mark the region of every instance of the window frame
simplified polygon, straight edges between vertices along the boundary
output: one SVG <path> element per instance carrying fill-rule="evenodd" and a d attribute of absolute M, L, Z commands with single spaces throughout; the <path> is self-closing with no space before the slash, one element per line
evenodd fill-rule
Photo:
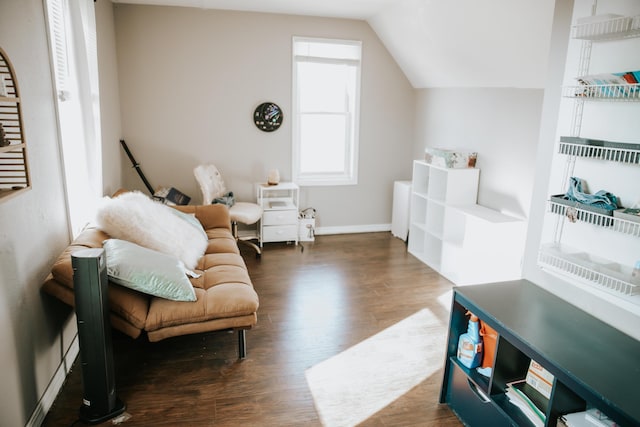
<path fill-rule="evenodd" d="M 317 186 L 356 185 L 358 180 L 360 103 L 362 58 L 362 41 L 294 36 L 292 40 L 292 172 L 292 180 L 301 186 Z M 342 64 L 355 67 L 355 82 L 353 106 L 353 111 L 347 111 L 340 113 L 326 111 L 308 112 L 301 112 L 298 82 L 298 65 L 302 62 L 308 62 L 324 64 Z M 301 151 L 301 118 L 303 114 L 328 115 L 339 115 L 347 116 L 346 143 L 344 155 L 344 167 L 342 172 L 324 172 L 304 173 L 300 171 L 301 163 L 300 159 Z M 300 42 L 304 42 L 356 46 L 359 51 L 358 59 L 350 59 L 322 57 L 307 55 L 296 55 L 296 44 Z"/>

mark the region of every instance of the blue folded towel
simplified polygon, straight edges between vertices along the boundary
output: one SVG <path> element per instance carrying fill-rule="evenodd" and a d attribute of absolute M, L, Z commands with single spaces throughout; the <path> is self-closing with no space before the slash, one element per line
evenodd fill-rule
<path fill-rule="evenodd" d="M 569 187 L 565 196 L 570 200 L 575 201 L 583 204 L 590 205 L 609 210 L 614 210 L 618 208 L 618 198 L 612 193 L 602 190 L 599 191 L 594 194 L 588 194 L 583 192 L 582 187 L 582 179 L 575 177 L 571 177 Z"/>

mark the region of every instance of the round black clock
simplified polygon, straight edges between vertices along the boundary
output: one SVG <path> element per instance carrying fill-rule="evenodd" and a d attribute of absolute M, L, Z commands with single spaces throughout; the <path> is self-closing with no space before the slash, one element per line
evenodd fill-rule
<path fill-rule="evenodd" d="M 254 123 L 261 131 L 270 132 L 277 130 L 281 125 L 283 118 L 283 114 L 280 108 L 277 104 L 270 102 L 261 103 L 255 110 L 254 115 Z"/>

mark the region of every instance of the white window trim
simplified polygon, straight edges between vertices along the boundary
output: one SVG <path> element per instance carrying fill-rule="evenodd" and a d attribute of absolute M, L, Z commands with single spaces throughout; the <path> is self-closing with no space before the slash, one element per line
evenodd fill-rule
<path fill-rule="evenodd" d="M 361 48 L 360 60 L 354 60 L 346 59 L 342 60 L 320 57 L 304 56 L 304 61 L 324 63 L 349 63 L 357 65 L 355 95 L 355 108 L 353 114 L 353 138 L 347 148 L 349 152 L 345 157 L 350 164 L 345 173 L 328 173 L 300 174 L 300 163 L 299 159 L 300 153 L 299 140 L 300 130 L 298 125 L 299 107 L 297 73 L 297 65 L 296 55 L 292 53 L 292 104 L 293 109 L 292 120 L 292 180 L 300 186 L 323 186 L 356 185 L 358 181 L 360 103 L 362 56 L 362 41 L 303 37 L 293 36 L 292 41 L 292 52 L 296 42 L 310 41 L 328 43 L 357 45 Z"/>

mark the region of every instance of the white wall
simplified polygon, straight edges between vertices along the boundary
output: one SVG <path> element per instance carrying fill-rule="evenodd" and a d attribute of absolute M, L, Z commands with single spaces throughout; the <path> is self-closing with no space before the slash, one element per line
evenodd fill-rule
<path fill-rule="evenodd" d="M 477 167 L 481 170 L 478 197 L 479 204 L 522 218 L 528 217 L 530 206 L 530 197 L 536 172 L 534 160 L 537 145 L 543 94 L 542 89 L 475 88 L 437 88 L 419 90 L 417 94 L 416 119 L 416 138 L 414 148 L 414 158 L 423 159 L 425 148 L 430 147 L 474 151 L 478 153 Z"/>
<path fill-rule="evenodd" d="M 53 90 L 43 0 L 13 0 L 0 2 L 0 45 L 6 51 L 16 71 L 21 96 L 24 127 L 32 185 L 32 190 L 8 200 L 0 201 L 0 330 L 0 363 L 3 367 L 3 385 L 0 389 L 0 426 L 40 425 L 63 383 L 77 353 L 76 326 L 72 309 L 40 291 L 54 261 L 68 244 L 70 236 L 64 193 Z M 104 146 L 104 191 L 108 193 L 120 187 L 121 173 L 119 139 L 120 132 L 113 18 L 111 2 L 104 0 L 96 3 L 97 21 L 103 137 L 105 141 L 116 140 Z"/>
<path fill-rule="evenodd" d="M 268 170 L 278 167 L 282 180 L 291 180 L 291 38 L 295 35 L 363 40 L 360 148 L 358 185 L 350 186 L 304 188 L 301 192 L 301 207 L 313 206 L 318 210 L 318 227 L 352 228 L 383 225 L 390 228 L 393 180 L 410 178 L 412 154 L 414 92 L 406 78 L 370 27 L 363 21 L 182 8 L 123 5 L 115 5 L 115 14 L 123 135 L 152 186 L 172 186 L 191 196 L 196 204 L 202 200 L 191 170 L 200 163 L 213 162 L 218 166 L 228 187 L 240 199 L 255 199 L 253 183 L 265 181 Z M 275 101 L 284 110 L 284 122 L 279 130 L 269 133 L 260 132 L 251 121 L 254 108 L 263 101 Z M 133 169 L 125 169 L 124 183 L 128 188 L 146 189 Z"/>
<path fill-rule="evenodd" d="M 546 201 L 550 194 L 564 193 L 561 182 L 566 157 L 554 155 L 555 145 L 561 135 L 570 135 L 570 116 L 572 100 L 562 99 L 560 89 L 563 84 L 574 84 L 581 42 L 569 39 L 571 25 L 579 17 L 590 16 L 592 0 L 575 0 L 575 11 L 573 0 L 558 0 L 557 4 L 552 41 L 551 58 L 544 104 L 537 163 L 537 177 L 532 199 L 532 211 L 525 255 L 524 276 L 534 282 L 639 340 L 640 306 L 627 304 L 620 299 L 586 285 L 575 285 L 548 274 L 537 266 L 538 251 L 541 244 L 551 242 L 550 229 L 554 220 L 551 215 L 546 215 Z M 595 103 L 600 105 L 586 105 L 581 136 L 618 141 L 640 142 L 640 124 L 637 120 L 640 104 L 612 105 Z M 575 175 L 588 180 L 591 193 L 604 188 L 618 194 L 626 205 L 638 198 L 638 166 L 583 160 L 577 163 Z M 640 57 L 637 53 L 640 46 L 640 39 L 633 39 L 620 43 L 598 43 L 593 46 L 593 61 L 589 73 L 609 72 L 640 69 Z M 629 245 L 629 239 L 606 230 L 599 230 L 586 224 L 565 225 L 567 233 L 582 226 L 592 227 L 584 235 L 582 248 L 623 264 L 630 264 L 638 259 L 637 244 L 631 246 L 636 250 L 625 250 L 623 244 Z M 616 13 L 630 16 L 640 14 L 640 3 L 635 0 L 599 0 L 597 14 Z M 605 243 L 619 238 L 621 245 L 613 245 Z M 600 108 L 599 115 L 594 116 L 592 108 Z"/>
<path fill-rule="evenodd" d="M 62 332 L 68 327 L 69 309 L 39 292 L 54 260 L 68 243 L 68 228 L 57 139 L 56 120 L 43 4 L 41 0 L 0 1 L 0 43 L 14 65 L 19 85 L 32 186 L 31 190 L 9 200 L 0 201 L 0 325 L 0 364 L 3 368 L 3 384 L 0 388 L 0 426 L 25 426 L 33 412 L 43 414 L 39 402 L 60 364 L 61 358 L 71 338 Z"/>

